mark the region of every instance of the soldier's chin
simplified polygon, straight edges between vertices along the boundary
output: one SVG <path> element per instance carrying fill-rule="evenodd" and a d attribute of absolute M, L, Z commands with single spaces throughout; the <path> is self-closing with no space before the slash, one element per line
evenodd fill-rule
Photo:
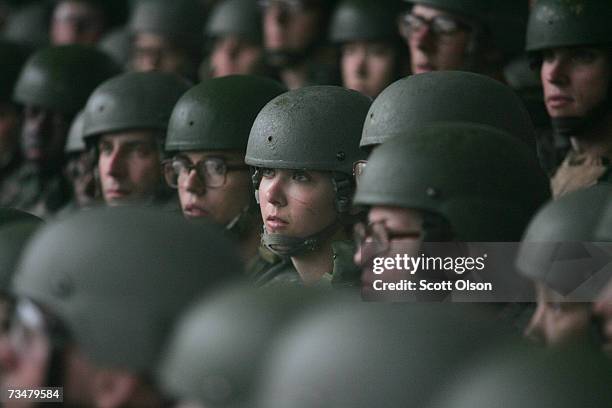
<path fill-rule="evenodd" d="M 43 151 L 39 148 L 29 148 L 25 150 L 24 155 L 26 159 L 26 160 L 34 162 L 42 162 L 44 158 L 44 156 Z"/>

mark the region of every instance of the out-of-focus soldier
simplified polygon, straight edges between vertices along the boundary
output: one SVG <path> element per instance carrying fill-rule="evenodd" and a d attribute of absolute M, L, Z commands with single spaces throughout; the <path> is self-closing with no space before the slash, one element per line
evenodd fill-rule
<path fill-rule="evenodd" d="M 365 0 L 345 0 L 338 5 L 332 17 L 330 28 L 330 40 L 340 46 L 341 56 L 340 61 L 343 86 L 347 88 L 356 90 L 374 98 L 392 82 L 406 75 L 409 71 L 409 62 L 407 50 L 398 33 L 395 24 L 399 15 L 401 2 L 397 0 L 390 0 L 374 2 Z"/>
<path fill-rule="evenodd" d="M 31 47 L 33 49 L 49 45 L 49 22 L 52 11 L 52 3 L 48 1 L 36 1 L 30 2 L 12 11 L 6 24 L 2 32 L 3 37 L 9 40 Z"/>
<path fill-rule="evenodd" d="M 264 42 L 268 64 L 277 69 L 281 79 L 289 89 L 294 89 L 309 85 L 335 85 L 339 83 L 339 73 L 337 69 L 337 57 L 333 49 L 326 46 L 329 22 L 335 4 L 335 0 L 260 0 L 259 3 L 262 8 L 263 20 Z"/>
<path fill-rule="evenodd" d="M 612 344 L 612 279 L 603 290 L 602 290 L 595 303 L 593 309 L 594 314 L 601 320 L 601 333 L 605 340 L 604 351 L 610 355 L 612 355 L 612 347 L 609 345 Z"/>
<path fill-rule="evenodd" d="M 80 44 L 87 45 L 95 45 L 111 27 L 124 21 L 127 14 L 127 2 L 120 0 L 56 0 L 50 23 L 50 40 L 53 45 Z"/>
<path fill-rule="evenodd" d="M 10 319 L 13 312 L 14 300 L 10 293 L 10 286 L 13 275 L 20 256 L 24 248 L 29 240 L 42 223 L 40 219 L 27 213 L 11 209 L 0 209 L 0 383 L 3 376 L 2 362 L 10 355 L 9 331 L 10 323 Z"/>
<path fill-rule="evenodd" d="M 354 204 L 369 208 L 367 223 L 358 224 L 355 229 L 358 245 L 354 261 L 361 266 L 364 295 L 377 297 L 373 282 L 381 276 L 375 273 L 374 258 L 391 257 L 401 254 L 418 257 L 425 243 L 518 242 L 527 224 L 535 212 L 550 196 L 547 177 L 539 166 L 536 155 L 527 145 L 508 132 L 490 126 L 471 123 L 447 122 L 430 125 L 426 128 L 414 128 L 387 141 L 374 150 L 358 183 Z M 394 269 L 386 272 L 383 278 L 391 283 L 410 278 L 410 271 Z M 437 270 L 423 272 L 431 280 L 457 279 L 457 274 Z M 392 292 L 381 292 L 382 297 L 389 296 Z M 465 256 L 458 245 L 458 256 Z"/>
<path fill-rule="evenodd" d="M 490 322 L 490 317 L 467 305 L 406 304 L 367 304 L 339 300 L 336 304 L 325 304 L 305 315 L 285 330 L 269 352 L 260 383 L 258 407 L 279 408 L 331 408 L 340 407 L 363 408 L 394 408 L 406 406 L 423 407 L 445 382 L 453 378 L 458 369 L 502 339 L 513 338 L 510 334 Z"/>
<path fill-rule="evenodd" d="M 100 208 L 82 212 L 41 229 L 26 248 L 13 280 L 13 292 L 17 298 L 10 329 L 10 355 L 5 359 L 3 386 L 26 388 L 48 386 L 63 387 L 64 406 L 151 407 L 168 407 L 169 401 L 152 380 L 161 353 L 176 320 L 187 306 L 219 285 L 234 280 L 242 274 L 234 249 L 212 225 L 191 225 L 179 215 L 139 208 Z"/>
<path fill-rule="evenodd" d="M 612 282 L 612 272 L 607 264 L 610 258 L 610 245 L 600 244 L 612 242 L 612 186 L 603 184 L 571 193 L 545 206 L 532 220 L 525 235 L 517 261 L 517 266 L 522 274 L 535 282 L 537 297 L 537 308 L 525 332 L 527 337 L 549 346 L 557 346 L 573 342 L 584 341 L 611 350 L 612 338 L 604 336 L 604 328 L 592 310 L 592 304 L 598 297 L 607 283 Z"/>
<path fill-rule="evenodd" d="M 100 83 L 118 72 L 118 68 L 110 58 L 96 49 L 79 45 L 49 47 L 36 52 L 29 58 L 22 70 L 15 87 L 14 101 L 24 106 L 24 116 L 21 134 L 21 147 L 25 163 L 6 177 L 0 192 L 0 205 L 19 208 L 43 216 L 52 214 L 64 205 L 69 198 L 69 188 L 62 174 L 62 169 L 65 163 L 64 149 L 69 127 L 74 117 L 83 106 L 92 90 Z"/>
<path fill-rule="evenodd" d="M 351 163 L 366 157 L 359 149 L 358 141 L 364 119 L 370 104 L 369 98 L 357 92 L 334 86 L 312 86 L 288 92 L 270 101 L 257 116 L 250 134 L 246 153 L 245 162 L 255 168 L 254 183 L 264 225 L 262 243 L 271 252 L 281 257 L 282 261 L 269 264 L 254 272 L 259 284 L 278 285 L 286 284 L 331 286 L 336 287 L 357 285 L 360 272 L 352 262 L 353 244 L 346 230 L 354 223 L 355 217 L 350 208 L 355 186 Z"/>
<path fill-rule="evenodd" d="M 0 185 L 7 174 L 9 174 L 21 164 L 22 159 L 19 143 L 19 134 L 21 129 L 22 113 L 20 108 L 13 100 L 13 93 L 14 87 L 22 67 L 29 55 L 29 51 L 27 47 L 11 41 L 4 40 L 0 40 L 0 60 L 4 62 L 0 66 Z"/>
<path fill-rule="evenodd" d="M 72 193 L 72 200 L 60 211 L 64 214 L 76 210 L 94 205 L 99 202 L 101 198 L 99 189 L 94 172 L 95 168 L 95 155 L 92 149 L 86 146 L 83 135 L 83 110 L 77 114 L 72 124 L 69 131 L 65 147 L 66 163 L 64 170 L 65 177 L 71 185 Z"/>
<path fill-rule="evenodd" d="M 240 74 L 267 74 L 269 70 L 265 64 L 262 33 L 262 21 L 261 10 L 253 0 L 224 0 L 216 5 L 211 14 L 207 23 L 205 33 L 211 43 L 211 48 L 206 67 L 208 71 L 205 76 L 216 77 Z"/>
<path fill-rule="evenodd" d="M 439 70 L 465 70 L 484 74 L 503 81 L 503 69 L 509 58 L 521 53 L 524 43 L 524 26 L 528 10 L 526 2 L 511 0 L 493 2 L 485 0 L 406 0 L 413 7 L 403 15 L 399 22 L 399 30 L 410 48 L 412 73 L 416 74 Z"/>
<path fill-rule="evenodd" d="M 243 163 L 250 131 L 257 114 L 272 99 L 287 90 L 278 81 L 254 76 L 231 76 L 222 78 L 207 79 L 183 95 L 174 108 L 168 128 L 165 150 L 170 157 L 164 164 L 165 177 L 169 186 L 177 189 L 183 215 L 190 219 L 208 219 L 223 226 L 239 242 L 244 260 L 249 260 L 257 254 L 261 230 L 261 219 L 255 199 L 249 167 Z"/>
<path fill-rule="evenodd" d="M 278 289 L 247 289 L 238 287 L 220 291 L 213 297 L 199 302 L 187 312 L 176 328 L 158 373 L 159 382 L 167 388 L 170 394 L 194 407 L 238 408 L 254 406 L 265 358 L 277 338 L 289 327 L 291 323 L 315 304 L 320 304 L 326 301 L 321 291 L 290 288 Z"/>
<path fill-rule="evenodd" d="M 606 17 L 612 13 L 612 3 L 599 0 L 571 1 L 552 0 L 539 0 L 531 12 L 527 34 L 527 51 L 531 53 L 539 70 L 542 83 L 547 111 L 552 119 L 553 130 L 561 140 L 569 140 L 570 149 L 552 177 L 553 196 L 558 197 L 571 191 L 593 185 L 608 176 L 608 162 L 612 156 L 611 150 L 612 142 L 612 111 L 610 107 L 612 84 L 612 58 L 610 48 L 612 41 L 612 27 Z"/>
<path fill-rule="evenodd" d="M 197 71 L 202 59 L 202 53 L 204 46 L 204 38 L 202 34 L 205 20 L 205 13 L 199 2 L 195 0 L 138 0 L 133 9 L 129 26 L 133 37 L 132 50 L 131 69 L 137 71 L 158 71 L 178 74 L 195 81 L 197 77 Z"/>
<path fill-rule="evenodd" d="M 571 408 L 580 406 L 598 408 L 609 407 L 612 403 L 612 393 L 609 386 L 612 368 L 609 362 L 602 358 L 600 353 L 578 348 L 545 353 L 540 350 L 512 345 L 497 346 L 477 356 L 451 379 L 443 383 L 430 403 L 423 406 L 430 408 L 486 408 L 494 406 L 508 408 L 539 408 L 546 407 Z"/>
<path fill-rule="evenodd" d="M 86 144 L 95 148 L 98 174 L 102 196 L 108 206 L 129 205 L 161 205 L 170 208 L 176 207 L 175 197 L 164 182 L 161 162 L 164 158 L 163 146 L 172 109 L 181 96 L 189 89 L 191 83 L 176 74 L 159 72 L 130 72 L 111 78 L 103 83 L 91 94 L 84 111 L 83 133 Z"/>

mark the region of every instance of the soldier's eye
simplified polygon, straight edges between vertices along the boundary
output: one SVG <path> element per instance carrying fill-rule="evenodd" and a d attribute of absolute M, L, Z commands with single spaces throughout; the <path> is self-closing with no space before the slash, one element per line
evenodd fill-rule
<path fill-rule="evenodd" d="M 300 171 L 294 171 L 292 175 L 292 178 L 297 181 L 303 182 L 307 182 L 311 180 L 311 178 L 309 174 L 307 172 L 299 170 Z"/>
<path fill-rule="evenodd" d="M 101 142 L 98 146 L 98 147 L 100 154 L 109 154 L 112 152 L 113 148 L 111 143 L 105 142 Z"/>

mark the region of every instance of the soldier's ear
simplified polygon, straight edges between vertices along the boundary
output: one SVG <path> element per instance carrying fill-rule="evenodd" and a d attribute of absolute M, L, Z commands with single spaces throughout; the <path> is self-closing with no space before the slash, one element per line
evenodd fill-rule
<path fill-rule="evenodd" d="M 116 370 L 101 369 L 96 372 L 93 383 L 93 399 L 96 407 L 101 408 L 117 408 L 130 405 L 130 401 L 134 399 L 137 393 L 139 386 L 139 381 L 137 377 L 131 374 L 122 371 Z"/>

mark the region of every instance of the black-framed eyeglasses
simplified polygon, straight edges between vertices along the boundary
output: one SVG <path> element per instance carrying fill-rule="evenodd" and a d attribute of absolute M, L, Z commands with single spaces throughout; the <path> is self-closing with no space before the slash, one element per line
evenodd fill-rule
<path fill-rule="evenodd" d="M 177 157 L 163 162 L 164 173 L 167 184 L 171 187 L 178 188 L 179 185 L 194 169 L 200 181 L 207 187 L 216 188 L 225 185 L 227 178 L 227 172 L 237 170 L 245 170 L 250 167 L 244 164 L 238 165 L 228 165 L 223 158 L 213 157 L 209 157 L 196 163 L 192 163 L 189 159 L 182 157 Z"/>
<path fill-rule="evenodd" d="M 360 258 L 362 264 L 380 255 L 388 253 L 391 247 L 392 241 L 409 241 L 419 246 L 422 238 L 422 232 L 418 230 L 395 233 L 390 233 L 383 222 L 372 222 L 367 224 L 362 221 L 354 225 L 354 239 L 356 246 L 356 250 L 361 254 Z"/>
<path fill-rule="evenodd" d="M 426 27 L 430 29 L 435 35 L 451 35 L 459 31 L 470 31 L 472 27 L 468 24 L 452 17 L 444 15 L 439 15 L 429 19 L 410 13 L 406 13 L 400 16 L 399 23 L 401 35 L 407 38 L 413 33 L 421 31 Z"/>

